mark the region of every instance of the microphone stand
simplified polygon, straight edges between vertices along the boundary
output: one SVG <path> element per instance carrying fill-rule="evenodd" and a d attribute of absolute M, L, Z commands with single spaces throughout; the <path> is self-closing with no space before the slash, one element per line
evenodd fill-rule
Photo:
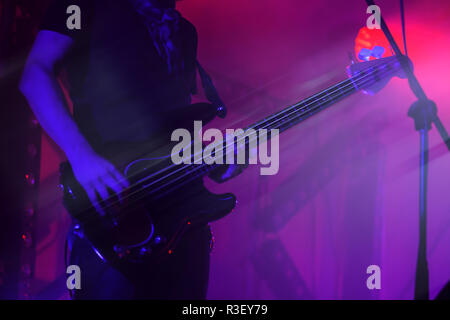
<path fill-rule="evenodd" d="M 414 73 L 408 59 L 398 59 L 407 77 L 411 89 L 418 99 L 410 108 L 408 112 L 408 116 L 414 119 L 415 129 L 419 132 L 420 140 L 420 159 L 419 214 L 419 243 L 416 270 L 414 300 L 429 300 L 429 276 L 426 250 L 427 244 L 427 190 L 428 168 L 428 132 L 431 128 L 433 123 L 438 131 L 450 152 L 450 140 L 449 136 L 437 114 L 437 108 L 435 103 L 428 99 L 424 91 Z M 403 55 L 393 37 L 382 16 L 381 18 L 381 28 L 388 40 L 396 56 L 402 57 Z M 368 5 L 375 5 L 374 0 L 366 0 Z"/>

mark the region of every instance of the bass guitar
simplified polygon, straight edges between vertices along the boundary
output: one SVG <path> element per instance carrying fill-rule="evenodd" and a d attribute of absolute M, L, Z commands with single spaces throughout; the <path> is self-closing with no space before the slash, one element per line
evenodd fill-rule
<path fill-rule="evenodd" d="M 175 165 L 171 160 L 172 143 L 165 145 L 170 139 L 170 132 L 165 132 L 155 138 L 155 143 L 146 147 L 148 154 L 136 159 L 118 159 L 114 164 L 123 171 L 131 186 L 121 194 L 122 202 L 112 192 L 109 200 L 100 203 L 105 213 L 101 215 L 97 213 L 84 190 L 75 178 L 69 163 L 62 163 L 60 181 L 63 192 L 64 205 L 75 222 L 75 231 L 77 235 L 88 240 L 95 252 L 104 260 L 117 265 L 125 262 L 164 258 L 172 253 L 185 232 L 190 228 L 220 219 L 230 213 L 236 205 L 236 197 L 230 193 L 220 195 L 211 193 L 204 187 L 202 178 L 217 169 L 218 165 L 196 164 L 183 164 Z M 408 59 L 403 56 L 395 56 L 371 61 L 354 64 L 348 67 L 349 78 L 253 124 L 248 127 L 256 130 L 263 129 L 277 129 L 281 133 L 352 94 L 361 90 L 375 92 L 381 89 L 394 76 L 404 77 L 399 59 Z M 216 116 L 216 110 L 212 105 L 203 103 L 189 106 L 183 111 L 174 116 L 173 126 L 180 128 L 191 127 L 194 120 L 201 121 L 206 124 Z M 106 148 L 120 155 L 120 150 L 130 150 L 136 147 L 131 145 L 117 145 Z"/>

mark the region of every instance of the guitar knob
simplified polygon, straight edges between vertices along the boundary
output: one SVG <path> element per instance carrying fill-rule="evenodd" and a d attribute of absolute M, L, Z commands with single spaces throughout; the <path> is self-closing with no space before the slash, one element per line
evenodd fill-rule
<path fill-rule="evenodd" d="M 149 255 L 151 253 L 151 249 L 148 247 L 142 247 L 139 252 L 140 255 L 142 256 Z"/>
<path fill-rule="evenodd" d="M 157 235 L 154 237 L 153 244 L 157 245 L 165 242 L 166 242 L 166 238 L 162 236 L 158 235 Z"/>
<path fill-rule="evenodd" d="M 125 254 L 125 250 L 124 247 L 116 245 L 113 248 L 117 255 L 120 259 L 124 258 Z"/>
<path fill-rule="evenodd" d="M 113 228 L 117 228 L 119 224 L 118 219 L 114 217 L 110 219 L 112 220 L 111 221 Z"/>
<path fill-rule="evenodd" d="M 80 238 L 83 239 L 84 237 L 83 229 L 81 228 L 80 224 L 75 224 L 72 229 L 73 233 L 74 234 Z"/>

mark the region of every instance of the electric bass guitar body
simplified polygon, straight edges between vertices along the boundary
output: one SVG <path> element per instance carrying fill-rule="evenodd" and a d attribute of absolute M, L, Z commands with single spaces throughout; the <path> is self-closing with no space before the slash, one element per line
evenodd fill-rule
<path fill-rule="evenodd" d="M 130 187 L 122 196 L 122 202 L 116 195 L 101 204 L 105 214 L 100 215 L 91 204 L 85 191 L 76 179 L 68 162 L 62 163 L 60 169 L 60 185 L 63 191 L 63 203 L 73 220 L 76 235 L 87 240 L 100 258 L 114 265 L 127 261 L 135 262 L 149 259 L 157 260 L 173 253 L 186 231 L 197 226 L 220 219 L 231 212 L 237 203 L 234 194 L 217 195 L 212 193 L 204 187 L 202 174 L 188 174 L 196 167 L 190 166 L 179 167 L 173 164 L 170 156 L 173 145 L 170 141 L 170 134 L 169 130 L 148 144 L 119 144 L 105 146 L 103 155 L 114 163 L 122 171 L 129 181 Z M 178 114 L 177 120 L 172 122 L 172 127 L 191 128 L 194 120 L 206 123 L 212 119 L 215 109 L 209 104 L 198 104 L 190 106 Z M 137 154 L 141 154 L 137 160 L 129 161 Z M 148 153 L 148 148 L 155 149 Z"/>

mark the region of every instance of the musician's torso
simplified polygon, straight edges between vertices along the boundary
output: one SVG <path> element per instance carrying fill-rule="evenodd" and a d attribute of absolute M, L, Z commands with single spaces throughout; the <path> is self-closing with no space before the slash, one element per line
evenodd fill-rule
<path fill-rule="evenodd" d="M 181 72 L 169 74 L 166 63 L 158 53 L 141 17 L 127 0 L 110 1 L 106 0 L 79 1 L 82 12 L 82 27 L 75 38 L 75 48 L 65 61 L 70 87 L 70 93 L 74 106 L 74 116 L 82 131 L 93 145 L 103 145 L 109 142 L 132 142 L 149 140 L 161 124 L 161 112 L 166 112 L 189 104 L 191 94 L 195 87 L 195 70 L 197 35 L 194 26 L 184 19 L 181 18 L 179 32 L 175 35 L 181 40 L 180 53 L 184 63 L 184 68 Z"/>

